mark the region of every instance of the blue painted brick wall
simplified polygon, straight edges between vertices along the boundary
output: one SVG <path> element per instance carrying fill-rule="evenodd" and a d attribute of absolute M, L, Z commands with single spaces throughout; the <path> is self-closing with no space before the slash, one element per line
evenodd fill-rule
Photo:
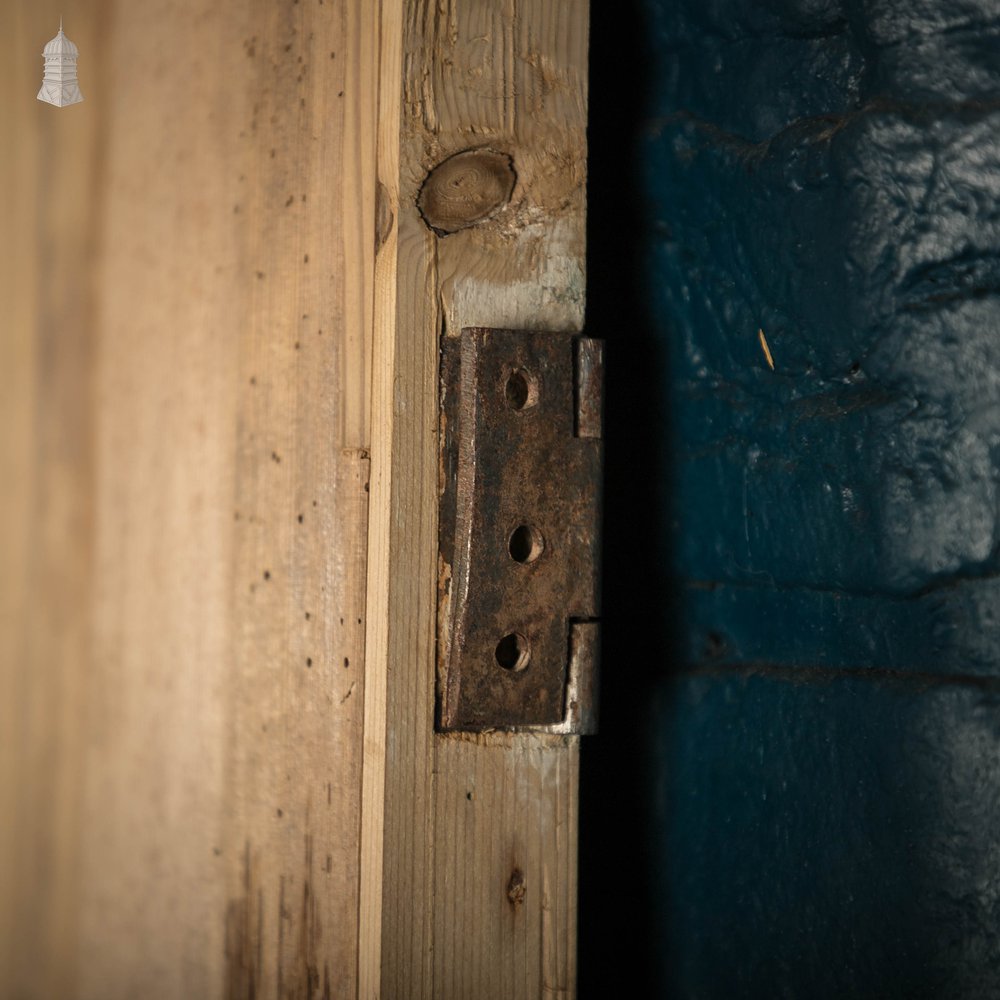
<path fill-rule="evenodd" d="M 581 995 L 609 995 L 624 964 L 638 965 L 652 995 L 686 997 L 1000 997 L 1000 5 L 984 0 L 642 0 L 613 14 L 595 9 L 591 207 L 591 330 L 609 338 L 609 483 L 604 734 L 584 749 Z M 757 331 L 763 330 L 775 366 L 768 364 Z M 610 856 L 620 859 L 608 890 Z"/>

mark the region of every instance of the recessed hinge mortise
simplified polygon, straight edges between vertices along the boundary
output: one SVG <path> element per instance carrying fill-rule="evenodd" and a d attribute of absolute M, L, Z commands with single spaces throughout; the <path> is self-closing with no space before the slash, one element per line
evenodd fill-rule
<path fill-rule="evenodd" d="M 468 328 L 458 337 L 441 338 L 441 393 L 437 724 L 444 731 L 528 730 L 561 733 L 596 732 L 599 647 L 600 536 L 603 453 L 602 436 L 603 342 L 565 333 Z"/>

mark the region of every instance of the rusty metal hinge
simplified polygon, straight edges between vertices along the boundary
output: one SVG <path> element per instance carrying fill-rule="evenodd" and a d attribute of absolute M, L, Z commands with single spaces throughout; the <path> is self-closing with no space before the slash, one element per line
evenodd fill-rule
<path fill-rule="evenodd" d="M 602 469 L 602 341 L 564 333 L 467 328 L 457 337 L 443 337 L 441 348 L 441 422 L 438 621 L 438 727 L 443 730 L 537 730 L 561 733 L 595 732 L 599 636 L 599 570 Z"/>

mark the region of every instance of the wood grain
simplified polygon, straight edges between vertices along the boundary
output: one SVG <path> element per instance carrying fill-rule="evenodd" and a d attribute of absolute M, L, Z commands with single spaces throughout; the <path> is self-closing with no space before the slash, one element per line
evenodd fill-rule
<path fill-rule="evenodd" d="M 79 45 L 82 104 L 61 110 L 36 102 L 42 46 L 58 27 L 60 7 L 45 2 L 2 6 L 0 168 L 4 230 L 0 293 L 1 614 L 0 995 L 26 997 L 352 996 L 356 992 L 366 536 L 375 220 L 376 13 L 365 0 L 215 4 L 208 0 L 88 1 L 66 12 L 66 33 Z"/>
<path fill-rule="evenodd" d="M 575 990 L 576 849 L 578 744 L 576 738 L 520 735 L 446 736 L 434 734 L 436 557 L 438 338 L 469 326 L 579 330 L 583 324 L 587 4 L 538 0 L 413 1 L 405 9 L 394 324 L 375 328 L 394 342 L 374 348 L 393 363 L 393 378 L 375 383 L 375 405 L 390 392 L 393 421 L 373 427 L 374 460 L 391 446 L 391 481 L 372 507 L 371 531 L 389 557 L 387 617 L 369 625 L 369 677 L 384 673 L 386 693 L 385 785 L 380 995 L 431 998 L 572 996 Z M 504 208 L 446 236 L 427 226 L 416 205 L 428 172 L 451 155 L 484 147 L 510 156 L 518 179 Z M 372 641 L 384 627 L 384 648 Z"/>
<path fill-rule="evenodd" d="M 379 0 L 379 75 L 376 154 L 377 160 L 375 294 L 373 306 L 372 425 L 378 444 L 372 454 L 369 516 L 365 688 L 359 867 L 360 885 L 357 968 L 359 998 L 379 997 L 381 984 L 384 820 L 385 816 L 388 670 L 388 631 L 390 588 L 393 454 L 392 450 L 395 398 L 399 184 L 401 58 L 403 0 Z"/>
<path fill-rule="evenodd" d="M 3 227 L 0 310 L 0 617 L 0 994 L 22 997 L 570 996 L 574 990 L 577 741 L 559 736 L 438 737 L 433 733 L 438 336 L 470 324 L 579 330 L 583 319 L 586 4 L 487 0 L 213 4 L 205 0 L 84 0 L 65 26 L 79 46 L 83 104 L 60 110 L 36 102 L 41 50 L 61 12 L 46 1 L 0 7 L 0 75 L 13 99 L 0 108 L 0 185 Z M 455 153 L 484 147 L 510 158 L 517 179 L 445 237 L 426 226 L 416 204 L 428 171 Z M 367 531 L 370 447 L 372 529 Z"/>

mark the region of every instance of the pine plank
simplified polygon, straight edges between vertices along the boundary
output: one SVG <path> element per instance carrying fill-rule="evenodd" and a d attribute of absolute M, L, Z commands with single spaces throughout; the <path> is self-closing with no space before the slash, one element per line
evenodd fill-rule
<path fill-rule="evenodd" d="M 386 616 L 369 624 L 369 678 L 385 684 L 387 728 L 383 745 L 366 731 L 366 751 L 384 752 L 385 784 L 383 841 L 383 871 L 381 912 L 369 914 L 382 930 L 379 988 L 366 996 L 429 998 L 573 996 L 575 989 L 576 852 L 578 742 L 575 738 L 518 735 L 446 736 L 434 734 L 435 613 L 437 577 L 437 366 L 439 333 L 455 336 L 464 325 L 579 330 L 583 325 L 587 10 L 584 0 L 558 4 L 537 0 L 414 1 L 407 4 L 403 35 L 403 89 L 394 267 L 385 271 L 385 280 L 395 279 L 395 324 L 378 324 L 375 354 L 392 364 L 392 378 L 375 382 L 374 406 L 392 407 L 393 419 L 373 426 L 374 462 L 391 449 L 391 460 L 371 510 L 371 536 L 389 561 Z M 486 221 L 440 237 L 425 224 L 416 203 L 428 171 L 453 153 L 484 146 L 512 156 L 518 180 L 508 205 Z"/>
<path fill-rule="evenodd" d="M 66 32 L 79 45 L 82 104 L 61 110 L 36 102 L 42 47 L 58 26 L 60 8 L 47 1 L 3 9 L 4 108 L 0 110 L 0 169 L 5 227 L 0 365 L 3 464 L 0 674 L 3 732 L 0 844 L 0 995 L 24 997 L 352 996 L 356 993 L 366 536 L 374 255 L 374 179 L 378 33 L 375 12 L 367 0 L 214 4 L 208 0 L 90 1 L 66 12 Z"/>
<path fill-rule="evenodd" d="M 360 884 L 358 935 L 358 998 L 378 998 L 381 989 L 382 917 L 388 674 L 387 670 L 391 551 L 391 492 L 393 452 L 396 304 L 396 269 L 398 254 L 400 100 L 402 63 L 403 0 L 379 0 L 379 81 L 377 105 L 376 178 L 376 241 L 371 388 L 373 443 L 368 531 L 366 653 L 359 868 Z"/>

